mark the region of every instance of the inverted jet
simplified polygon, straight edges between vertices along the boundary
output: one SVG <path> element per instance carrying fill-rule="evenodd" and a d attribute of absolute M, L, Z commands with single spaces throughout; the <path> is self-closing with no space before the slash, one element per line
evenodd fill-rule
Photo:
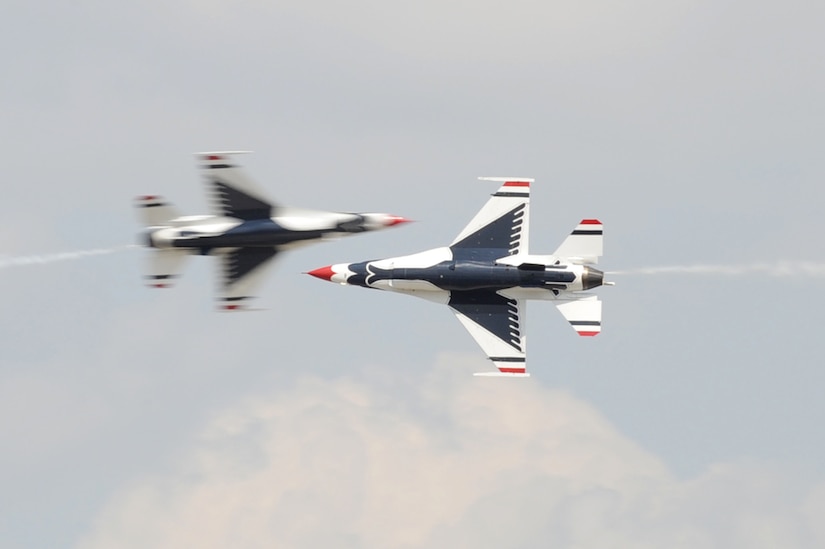
<path fill-rule="evenodd" d="M 155 288 L 169 288 L 179 276 L 185 259 L 191 255 L 213 255 L 219 260 L 219 284 L 218 309 L 227 311 L 244 310 L 264 278 L 265 267 L 281 252 L 331 237 L 350 235 L 391 227 L 408 221 L 402 217 L 381 213 L 348 213 L 311 210 L 288 207 L 276 204 L 248 177 L 235 161 L 236 152 L 208 152 L 196 154 L 204 176 L 211 213 L 207 215 L 181 216 L 178 211 L 160 196 L 150 195 L 137 197 L 136 204 L 146 229 L 143 235 L 145 245 L 152 249 L 144 278 L 148 286 Z"/>
<path fill-rule="evenodd" d="M 479 178 L 503 183 L 497 191 L 450 245 L 407 256 L 322 267 L 307 273 L 315 277 L 333 282 L 407 294 L 448 305 L 499 371 L 480 373 L 475 375 L 526 376 L 526 300 L 531 299 L 551 300 L 577 333 L 582 336 L 596 336 L 601 330 L 602 304 L 598 297 L 586 292 L 605 284 L 603 272 L 595 268 L 603 249 L 603 224 L 595 219 L 583 219 L 552 255 L 531 255 L 528 251 L 530 178 Z"/>

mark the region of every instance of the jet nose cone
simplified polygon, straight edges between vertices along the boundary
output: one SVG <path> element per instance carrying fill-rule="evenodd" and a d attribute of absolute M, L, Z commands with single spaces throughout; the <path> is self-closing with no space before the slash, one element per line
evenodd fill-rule
<path fill-rule="evenodd" d="M 388 226 L 393 226 L 405 223 L 411 222 L 412 220 L 399 216 L 391 215 L 386 216 L 385 225 Z"/>
<path fill-rule="evenodd" d="M 306 273 L 317 278 L 328 281 L 331 281 L 332 277 L 336 274 L 333 270 L 331 265 L 315 269 Z"/>

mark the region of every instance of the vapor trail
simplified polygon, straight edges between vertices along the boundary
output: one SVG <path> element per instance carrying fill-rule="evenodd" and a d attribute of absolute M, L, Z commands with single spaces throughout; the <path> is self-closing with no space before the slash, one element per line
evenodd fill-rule
<path fill-rule="evenodd" d="M 716 275 L 735 276 L 754 274 L 760 274 L 777 277 L 825 277 L 825 263 L 789 261 L 779 261 L 770 263 L 759 263 L 735 265 L 720 265 L 704 264 L 648 267 L 610 272 L 607 274 L 616 275 L 647 275 L 680 274 Z"/>
<path fill-rule="evenodd" d="M 120 252 L 129 249 L 139 247 L 138 245 L 127 245 L 115 247 L 73 251 L 50 254 L 8 257 L 4 256 L 0 256 L 0 270 L 12 267 L 31 265 L 49 264 L 57 262 L 75 260 L 90 256 L 105 255 Z"/>

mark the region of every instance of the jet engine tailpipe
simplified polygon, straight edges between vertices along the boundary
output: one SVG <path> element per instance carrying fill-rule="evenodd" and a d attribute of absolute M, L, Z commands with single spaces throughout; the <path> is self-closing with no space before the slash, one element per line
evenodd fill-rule
<path fill-rule="evenodd" d="M 582 286 L 583 290 L 588 290 L 603 285 L 604 279 L 604 273 L 601 271 L 592 267 L 586 266 L 583 271 L 582 278 Z"/>

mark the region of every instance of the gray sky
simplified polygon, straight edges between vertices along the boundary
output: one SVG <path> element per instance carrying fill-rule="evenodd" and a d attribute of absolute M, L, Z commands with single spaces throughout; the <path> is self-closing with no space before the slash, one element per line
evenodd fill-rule
<path fill-rule="evenodd" d="M 0 313 L 0 543 L 4 548 L 217 547 L 820 547 L 825 545 L 825 444 L 821 328 L 825 325 L 822 220 L 825 127 L 824 6 L 814 2 L 506 2 L 310 2 L 294 3 L 204 1 L 31 3 L 12 0 L 2 8 L 2 140 L 7 175 L 0 207 L 0 274 L 6 299 Z M 403 254 L 447 244 L 493 191 L 476 176 L 534 176 L 531 245 L 535 253 L 550 253 L 580 218 L 597 216 L 606 226 L 606 271 L 665 265 L 746 265 L 788 261 L 793 275 L 767 273 L 616 275 L 617 287 L 603 289 L 604 327 L 598 339 L 578 338 L 550 304 L 530 303 L 529 381 L 476 379 L 470 373 L 492 367 L 447 309 L 411 298 L 325 284 L 299 273 L 322 265 Z M 243 161 L 253 177 L 281 203 L 323 209 L 391 212 L 417 219 L 414 225 L 303 249 L 281 259 L 257 301 L 265 312 L 234 315 L 212 313 L 214 264 L 194 257 L 177 289 L 155 293 L 140 286 L 142 249 L 47 264 L 8 266 L 8 258 L 129 245 L 139 230 L 130 204 L 135 194 L 162 193 L 188 213 L 203 213 L 206 204 L 190 152 L 213 149 L 253 149 Z M 802 260 L 814 265 L 806 274 L 793 267 Z"/>

